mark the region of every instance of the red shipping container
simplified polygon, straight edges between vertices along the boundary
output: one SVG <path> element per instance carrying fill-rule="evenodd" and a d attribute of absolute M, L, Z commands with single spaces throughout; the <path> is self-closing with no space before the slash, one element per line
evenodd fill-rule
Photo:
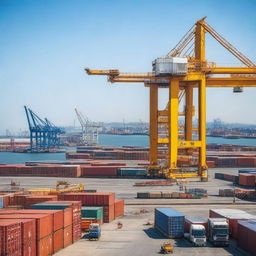
<path fill-rule="evenodd" d="M 53 251 L 54 253 L 58 251 L 63 248 L 64 244 L 64 229 L 60 229 L 60 230 L 54 232 L 53 235 Z"/>
<path fill-rule="evenodd" d="M 206 163 L 209 169 L 210 168 L 215 168 L 216 166 L 215 161 L 206 161 Z"/>
<path fill-rule="evenodd" d="M 34 219 L 16 219 L 21 223 L 22 237 L 22 244 L 25 244 L 32 240 L 35 240 L 36 238 L 36 223 Z"/>
<path fill-rule="evenodd" d="M 256 220 L 250 220 L 246 221 L 239 221 L 238 224 L 238 246 L 245 250 L 253 255 L 256 255 Z"/>
<path fill-rule="evenodd" d="M 10 195 L 4 194 L 0 194 L 0 199 L 2 207 L 5 208 L 10 205 Z"/>
<path fill-rule="evenodd" d="M 115 200 L 114 209 L 115 212 L 114 217 L 115 218 L 122 216 L 124 216 L 124 200 Z"/>
<path fill-rule="evenodd" d="M 210 213 L 209 214 L 210 218 L 225 218 L 228 220 L 230 231 L 230 235 L 235 239 L 237 239 L 238 235 L 238 222 L 241 220 L 246 220 L 255 219 L 256 217 L 256 216 L 249 214 L 241 210 L 231 209 L 215 209 L 217 210 L 210 209 Z"/>
<path fill-rule="evenodd" d="M 64 230 L 64 248 L 71 244 L 72 244 L 73 239 L 72 236 L 72 225 L 65 227 Z"/>
<path fill-rule="evenodd" d="M 114 208 L 115 210 L 114 203 L 113 205 L 105 206 L 103 206 L 103 222 L 105 223 L 109 223 L 115 219 L 115 212 Z"/>
<path fill-rule="evenodd" d="M 32 240 L 34 241 L 30 241 L 27 243 L 22 245 L 22 255 L 25 256 L 37 256 L 36 247 L 36 240 Z"/>
<path fill-rule="evenodd" d="M 49 214 L 11 214 L 5 213 L 7 214 L 0 214 L 0 219 L 35 219 L 36 221 L 36 237 L 38 240 L 46 236 L 47 236 L 53 232 L 53 215 Z"/>
<path fill-rule="evenodd" d="M 254 167 L 255 157 L 238 157 L 237 159 L 237 163 L 239 167 Z"/>
<path fill-rule="evenodd" d="M 20 205 L 24 206 L 25 202 L 25 198 L 30 195 L 22 194 L 16 194 L 18 195 L 14 195 L 13 205 Z"/>
<path fill-rule="evenodd" d="M 81 166 L 81 176 L 113 176 L 117 176 L 117 167 L 105 166 Z"/>
<path fill-rule="evenodd" d="M 37 256 L 48 256 L 53 254 L 53 238 L 52 234 L 51 234 L 47 236 L 43 238 L 42 238 L 39 240 L 37 240 Z"/>
<path fill-rule="evenodd" d="M 73 223 L 72 231 L 73 243 L 81 238 L 81 221 L 80 221 L 76 224 Z"/>
<path fill-rule="evenodd" d="M 0 255 L 4 255 L 2 256 L 9 255 L 22 256 L 22 248 L 21 235 L 22 237 L 21 230 L 21 223 L 18 222 L 20 221 L 14 220 L 9 220 L 1 219 L 0 222 Z"/>
<path fill-rule="evenodd" d="M 102 206 L 113 205 L 115 200 L 115 193 L 102 193 L 96 192 L 98 193 L 73 193 L 59 194 L 59 199 L 62 200 L 67 201 L 65 200 L 72 201 L 81 201 L 82 205 L 85 206 Z"/>
<path fill-rule="evenodd" d="M 21 214 L 25 213 L 26 214 L 46 214 L 52 214 L 53 216 L 53 231 L 56 231 L 64 227 L 64 214 L 63 210 L 43 210 L 31 209 L 27 209 L 25 210 L 17 210 L 16 213 L 21 213 Z"/>
<path fill-rule="evenodd" d="M 256 176 L 255 174 L 240 173 L 239 176 L 239 185 L 248 186 L 255 186 Z"/>

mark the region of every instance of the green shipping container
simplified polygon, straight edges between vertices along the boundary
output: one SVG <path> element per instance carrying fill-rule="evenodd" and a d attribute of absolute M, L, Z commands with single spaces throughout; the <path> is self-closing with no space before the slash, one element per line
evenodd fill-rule
<path fill-rule="evenodd" d="M 82 219 L 83 218 L 90 218 L 99 219 L 103 219 L 103 207 L 82 207 L 81 212 Z"/>
<path fill-rule="evenodd" d="M 119 171 L 119 175 L 122 176 L 146 176 L 147 174 L 147 169 L 139 168 L 120 168 Z"/>
<path fill-rule="evenodd" d="M 63 210 L 69 207 L 71 205 L 69 204 L 50 204 L 38 203 L 40 204 L 35 204 L 31 206 L 31 209 L 38 209 L 53 210 Z"/>

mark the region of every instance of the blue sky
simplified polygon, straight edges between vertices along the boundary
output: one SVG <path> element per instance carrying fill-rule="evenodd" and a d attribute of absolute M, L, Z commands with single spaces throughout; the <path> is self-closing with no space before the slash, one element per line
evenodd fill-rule
<path fill-rule="evenodd" d="M 128 1 L 72 0 L 0 0 L 0 84 L 1 90 L 0 113 L 0 131 L 26 129 L 27 125 L 23 106 L 27 105 L 42 117 L 47 117 L 57 125 L 72 125 L 76 119 L 74 110 L 75 106 L 91 119 L 98 121 L 148 121 L 148 107 L 149 91 L 141 84 L 109 84 L 105 77 L 87 76 L 83 70 L 86 67 L 102 69 L 117 68 L 123 71 L 139 72 L 151 71 L 151 63 L 154 59 L 167 53 L 197 20 L 208 15 L 207 22 L 230 42 L 251 59 L 256 62 L 256 18 L 255 14 L 256 6 L 256 1 L 240 0 L 228 0 L 224 1 L 216 0 L 193 1 L 183 0 L 132 0 Z M 255 94 L 256 88 L 247 88 L 243 94 L 233 94 L 231 89 L 207 89 L 207 121 L 218 117 L 227 122 L 256 123 L 256 116 L 251 115 L 252 110 L 256 108 Z M 239 65 L 238 61 L 223 49 L 207 35 L 207 60 L 215 61 L 220 65 Z M 168 94 L 167 90 L 160 90 L 160 106 L 164 106 Z"/>

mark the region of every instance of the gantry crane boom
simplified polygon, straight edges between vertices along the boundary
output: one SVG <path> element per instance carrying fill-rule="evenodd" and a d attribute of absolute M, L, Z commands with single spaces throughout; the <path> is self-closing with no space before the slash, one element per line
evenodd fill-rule
<path fill-rule="evenodd" d="M 245 65 L 248 67 L 254 67 L 256 66 L 251 60 L 238 50 L 224 38 L 211 27 L 210 25 L 206 23 L 205 19 L 206 17 L 198 21 L 209 34 L 210 34 L 224 47 L 237 58 Z"/>

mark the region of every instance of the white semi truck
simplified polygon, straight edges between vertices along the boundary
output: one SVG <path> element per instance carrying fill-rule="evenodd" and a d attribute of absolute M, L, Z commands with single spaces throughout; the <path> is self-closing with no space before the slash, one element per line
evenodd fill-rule
<path fill-rule="evenodd" d="M 208 221 L 208 238 L 211 243 L 216 246 L 220 246 L 218 245 L 224 246 L 228 246 L 229 244 L 229 225 L 226 219 L 224 218 L 209 218 Z"/>
<path fill-rule="evenodd" d="M 199 224 L 191 224 L 190 227 L 189 240 L 196 246 L 205 246 L 206 244 L 206 231 L 204 226 Z"/>

